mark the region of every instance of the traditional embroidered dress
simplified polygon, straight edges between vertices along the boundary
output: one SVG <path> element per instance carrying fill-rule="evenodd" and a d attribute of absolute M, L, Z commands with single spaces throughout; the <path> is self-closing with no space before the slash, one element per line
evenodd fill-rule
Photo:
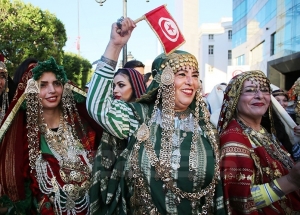
<path fill-rule="evenodd" d="M 167 145 L 171 145 L 166 149 L 162 142 L 165 138 L 164 133 L 167 128 L 164 122 L 169 116 L 172 120 L 172 116 L 161 111 L 161 107 L 154 104 L 162 71 L 160 67 L 166 59 L 186 58 L 192 66 L 196 61 L 188 53 L 177 51 L 170 56 L 166 57 L 161 56 L 156 59 L 153 70 L 155 78 L 147 90 L 147 95 L 142 97 L 139 103 L 129 103 L 113 100 L 111 93 L 111 84 L 114 73 L 112 68 L 103 62 L 99 63 L 93 76 L 87 102 L 88 111 L 93 118 L 110 133 L 121 139 L 128 139 L 127 144 L 121 147 L 125 148 L 117 159 L 113 156 L 106 156 L 93 165 L 102 166 L 98 176 L 101 184 L 101 193 L 98 204 L 91 204 L 91 211 L 96 214 L 197 214 L 206 211 L 210 214 L 224 214 L 221 184 L 216 177 L 214 168 L 216 164 L 215 157 L 218 152 L 218 146 L 212 144 L 211 140 L 215 138 L 207 117 L 204 123 L 207 112 L 205 104 L 201 99 L 200 121 L 196 121 L 195 102 L 191 104 L 190 109 L 174 117 L 170 124 L 173 132 L 169 134 L 171 138 Z M 148 140 L 139 140 L 145 130 L 141 129 L 147 121 L 151 126 Z M 170 166 L 162 166 L 157 162 L 163 156 L 170 157 Z M 199 137 L 194 140 L 194 133 L 198 133 Z M 194 164 L 191 172 L 190 163 Z M 175 95 L 169 92 L 170 97 Z M 152 115 L 154 109 L 157 111 Z M 93 195 L 93 189 L 90 194 Z"/>
<path fill-rule="evenodd" d="M 229 214 L 275 214 L 300 214 L 300 198 L 299 191 L 290 193 L 281 198 L 271 189 L 270 183 L 276 179 L 287 174 L 293 163 L 293 162 L 286 150 L 282 148 L 275 135 L 275 131 L 272 122 L 272 116 L 270 106 L 268 111 L 269 115 L 265 117 L 264 121 L 268 121 L 266 129 L 262 128 L 260 133 L 247 126 L 241 121 L 235 117 L 235 111 L 242 89 L 244 81 L 250 79 L 256 79 L 269 86 L 269 82 L 263 73 L 259 71 L 251 71 L 239 75 L 233 78 L 226 89 L 219 121 L 218 130 L 220 132 L 221 156 L 221 172 L 224 188 L 224 195 L 227 212 Z M 276 181 L 276 185 L 279 186 Z"/>
<path fill-rule="evenodd" d="M 98 124 L 88 116 L 85 106 L 85 93 L 69 81 L 64 87 L 68 87 L 69 93 L 74 94 L 74 98 L 75 102 L 72 108 L 76 107 L 78 115 L 74 114 L 61 119 L 59 128 L 55 130 L 48 129 L 46 124 L 38 125 L 32 128 L 39 130 L 36 137 L 38 144 L 33 144 L 32 140 L 36 138 L 29 131 L 33 126 L 26 127 L 27 123 L 34 121 L 35 115 L 28 115 L 28 108 L 33 108 L 30 101 L 31 97 L 26 97 L 24 92 L 27 82 L 32 76 L 31 68 L 24 74 L 16 94 L 18 98 L 11 108 L 10 113 L 5 120 L 3 131 L 0 136 L 1 146 L 5 145 L 19 149 L 12 151 L 2 151 L 9 154 L 14 168 L 10 171 L 5 173 L 5 179 L 0 182 L 3 188 L 0 200 L 2 207 L 9 207 L 9 214 L 40 214 L 44 215 L 65 214 L 89 214 L 89 199 L 88 190 L 90 181 L 92 165 L 92 159 L 97 145 L 100 141 L 102 130 Z M 63 96 L 64 102 L 68 103 L 69 97 Z M 29 117 L 29 122 L 25 119 Z M 24 150 L 19 150 L 22 146 Z M 19 178 L 14 178 L 16 174 Z M 39 108 L 35 111 L 38 112 Z"/>

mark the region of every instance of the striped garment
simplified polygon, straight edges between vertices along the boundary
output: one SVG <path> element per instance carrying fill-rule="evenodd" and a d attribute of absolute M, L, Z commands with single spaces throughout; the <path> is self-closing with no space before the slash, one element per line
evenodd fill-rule
<path fill-rule="evenodd" d="M 135 118 L 131 108 L 123 101 L 119 100 L 114 100 L 112 94 L 113 90 L 112 85 L 114 73 L 113 68 L 103 62 L 100 61 L 97 66 L 96 70 L 91 80 L 91 82 L 87 97 L 87 108 L 89 115 L 111 134 L 115 136 L 120 139 L 126 139 L 131 136 L 138 127 L 138 122 Z"/>

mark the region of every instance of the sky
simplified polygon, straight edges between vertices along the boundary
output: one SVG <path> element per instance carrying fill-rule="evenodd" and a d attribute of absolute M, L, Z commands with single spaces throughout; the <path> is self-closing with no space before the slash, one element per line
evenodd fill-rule
<path fill-rule="evenodd" d="M 100 58 L 104 51 L 108 42 L 112 23 L 117 21 L 123 14 L 123 0 L 106 0 L 101 7 L 95 0 L 22 0 L 26 3 L 29 3 L 42 9 L 47 10 L 54 14 L 65 26 L 68 39 L 64 48 L 65 52 L 72 52 L 77 54 L 76 43 L 79 34 L 80 37 L 80 56 L 87 59 L 92 63 Z M 145 62 L 151 62 L 158 54 L 159 42 L 146 21 L 140 21 L 137 25 L 127 45 L 127 51 L 132 53 L 135 59 Z M 232 0 L 199 0 L 199 24 L 206 23 L 214 23 L 219 22 L 222 17 L 232 17 Z M 127 16 L 135 20 L 155 8 L 163 4 L 167 4 L 167 9 L 174 18 L 175 4 L 175 0 L 149 0 L 149 3 L 144 0 L 127 0 Z M 122 52 L 119 59 L 122 60 Z"/>

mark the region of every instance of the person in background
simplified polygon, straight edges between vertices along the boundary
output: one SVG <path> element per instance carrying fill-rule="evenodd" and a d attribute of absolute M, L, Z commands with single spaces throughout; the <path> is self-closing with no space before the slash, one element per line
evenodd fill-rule
<path fill-rule="evenodd" d="M 151 72 L 144 74 L 144 80 L 143 81 L 147 88 L 151 83 L 152 81 L 153 80 Z"/>
<path fill-rule="evenodd" d="M 114 74 L 113 85 L 113 94 L 115 99 L 121 100 L 127 102 L 133 102 L 142 95 L 146 91 L 146 87 L 143 81 L 143 75 L 139 73 L 140 72 L 136 70 L 131 68 L 124 68 L 122 69 L 118 69 L 118 71 Z"/>
<path fill-rule="evenodd" d="M 132 60 L 127 62 L 126 63 L 123 68 L 132 68 L 138 71 L 139 73 L 140 71 L 140 74 L 144 75 L 144 69 L 145 65 L 140 61 L 136 60 Z"/>
<path fill-rule="evenodd" d="M 101 136 L 102 128 L 89 117 L 85 107 L 85 93 L 71 82 L 67 78 L 63 67 L 56 64 L 52 57 L 48 60 L 37 64 L 34 68 L 30 66 L 21 79 L 11 113 L 11 117 L 6 118 L 4 132 L 0 132 L 1 147 L 0 152 L 0 172 L 5 173 L 5 177 L 0 177 L 1 190 L 0 199 L 0 209 L 10 214 L 58 214 L 63 215 L 76 214 L 80 215 L 89 214 L 89 191 L 93 157 Z"/>
<path fill-rule="evenodd" d="M 14 94 L 16 90 L 16 85 L 11 78 L 8 73 L 6 66 L 4 62 L 4 57 L 1 53 L 0 56 L 0 127 L 2 126 L 3 120 L 11 102 L 13 98 Z"/>
<path fill-rule="evenodd" d="M 28 68 L 29 67 L 32 65 L 36 64 L 39 61 L 35 58 L 30 58 L 32 57 L 25 59 L 18 67 L 15 72 L 13 78 L 13 80 L 16 85 L 20 82 L 22 77 L 24 73 Z"/>
<path fill-rule="evenodd" d="M 91 82 L 91 89 L 88 94 L 87 107 L 90 115 L 108 132 L 120 139 L 126 139 L 125 148 L 115 163 L 110 177 L 106 177 L 108 185 L 101 188 L 102 194 L 99 198 L 100 205 L 97 214 L 170 214 L 174 215 L 193 214 L 225 214 L 223 206 L 222 184 L 219 180 L 219 153 L 218 142 L 209 119 L 208 113 L 200 92 L 198 64 L 196 57 L 187 52 L 177 50 L 168 55 L 162 54 L 155 59 L 152 65 L 152 72 L 153 80 L 144 95 L 135 102 L 131 103 L 113 99 L 111 93 L 114 72 L 121 49 L 127 42 L 136 24 L 129 18 L 124 18 L 120 29 L 116 22 L 112 26 L 110 40 L 97 66 Z M 110 160 L 103 159 L 103 164 L 110 165 Z"/>
<path fill-rule="evenodd" d="M 90 189 L 91 208 L 91 214 L 98 215 L 100 211 L 98 211 L 101 206 L 101 195 L 106 196 L 107 190 L 103 188 L 108 187 L 109 181 L 116 161 L 120 155 L 126 147 L 127 143 L 127 139 L 120 139 L 114 136 L 109 133 L 104 131 L 102 135 L 102 139 L 97 151 L 93 166 L 92 181 Z M 126 102 L 133 102 L 146 92 L 146 87 L 143 82 L 143 77 L 137 70 L 128 68 L 118 69 L 118 71 L 114 74 L 113 85 L 113 97 L 118 100 Z"/>
<path fill-rule="evenodd" d="M 224 197 L 228 214 L 236 215 L 245 214 L 249 215 L 260 214 L 270 215 L 281 214 L 300 214 L 300 195 L 299 191 L 300 187 L 300 162 L 295 163 L 288 152 L 283 148 L 277 138 L 273 122 L 273 117 L 270 86 L 270 83 L 262 71 L 249 71 L 238 75 L 232 78 L 225 91 L 222 107 L 218 124 L 218 131 L 220 135 L 221 157 L 221 176 L 224 187 Z M 280 129 L 284 133 L 284 126 Z M 298 130 L 295 135 L 300 135 Z"/>

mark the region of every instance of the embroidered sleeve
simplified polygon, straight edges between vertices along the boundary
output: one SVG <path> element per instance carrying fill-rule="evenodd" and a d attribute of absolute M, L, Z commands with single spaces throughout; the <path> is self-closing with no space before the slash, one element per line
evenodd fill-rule
<path fill-rule="evenodd" d="M 114 100 L 112 94 L 112 82 L 114 74 L 113 68 L 105 63 L 100 60 L 93 76 L 91 80 L 91 84 L 88 92 L 86 105 L 90 116 L 111 134 L 121 139 L 125 139 L 132 135 L 138 127 L 138 122 L 135 118 L 131 108 L 124 102 L 119 100 Z"/>
<path fill-rule="evenodd" d="M 281 198 L 276 195 L 276 194 L 271 188 L 268 183 L 264 183 L 266 184 L 257 185 L 253 185 L 251 188 L 251 193 L 254 200 L 255 204 L 258 209 L 263 208 L 270 205 L 274 202 L 278 201 Z M 275 183 L 277 183 L 276 181 Z"/>

